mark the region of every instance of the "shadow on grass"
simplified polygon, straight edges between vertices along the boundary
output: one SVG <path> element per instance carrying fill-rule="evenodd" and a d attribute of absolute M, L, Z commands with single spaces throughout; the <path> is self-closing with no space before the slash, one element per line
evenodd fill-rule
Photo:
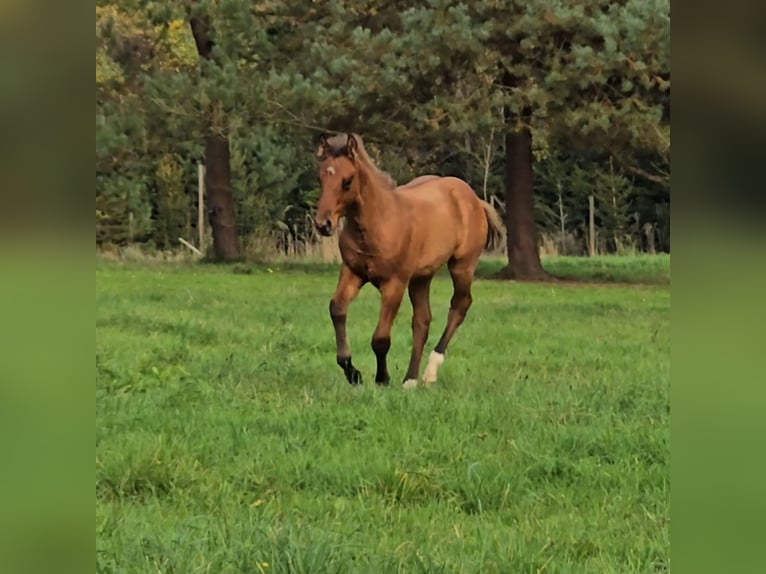
<path fill-rule="evenodd" d="M 652 255 L 579 257 L 558 257 L 543 259 L 542 265 L 548 275 L 545 280 L 528 282 L 549 283 L 602 284 L 670 285 L 670 255 L 666 254 Z M 477 279 L 506 281 L 510 279 L 504 273 L 507 262 L 499 257 L 480 260 L 476 273 Z"/>

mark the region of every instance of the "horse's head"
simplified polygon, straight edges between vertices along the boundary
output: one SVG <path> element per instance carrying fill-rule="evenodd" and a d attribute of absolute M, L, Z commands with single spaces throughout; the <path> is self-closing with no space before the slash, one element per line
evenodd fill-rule
<path fill-rule="evenodd" d="M 332 137 L 328 139 L 324 136 L 321 137 L 317 155 L 320 159 L 319 174 L 321 189 L 316 215 L 314 223 L 319 233 L 325 236 L 330 236 L 336 228 L 339 220 L 345 213 L 348 207 L 358 199 L 359 191 L 358 162 L 359 143 L 353 134 Z"/>

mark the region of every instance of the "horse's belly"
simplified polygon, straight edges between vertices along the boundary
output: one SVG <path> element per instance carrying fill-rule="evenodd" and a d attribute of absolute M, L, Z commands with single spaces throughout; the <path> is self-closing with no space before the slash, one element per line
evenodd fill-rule
<path fill-rule="evenodd" d="M 418 260 L 414 274 L 415 277 L 432 275 L 437 271 L 450 259 L 451 251 L 444 250 L 440 252 L 421 255 L 421 256 Z"/>
<path fill-rule="evenodd" d="M 450 258 L 455 248 L 448 244 L 430 244 L 425 247 L 417 258 L 413 275 L 414 277 L 431 276 L 443 266 L 445 265 Z"/>
<path fill-rule="evenodd" d="M 417 278 L 422 277 L 429 277 L 433 275 L 446 263 L 447 259 L 442 260 L 437 262 L 429 262 L 419 265 L 413 274 L 413 277 Z"/>

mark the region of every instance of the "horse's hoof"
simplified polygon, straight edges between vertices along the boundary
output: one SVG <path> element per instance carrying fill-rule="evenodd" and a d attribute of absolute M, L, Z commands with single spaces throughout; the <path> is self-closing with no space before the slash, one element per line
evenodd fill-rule
<path fill-rule="evenodd" d="M 408 379 L 403 382 L 402 387 L 406 390 L 416 388 L 418 385 L 418 380 L 416 379 Z"/>
<path fill-rule="evenodd" d="M 390 383 L 390 376 L 387 375 L 385 379 L 381 380 L 380 381 L 376 379 L 376 384 L 380 386 L 388 386 Z"/>
<path fill-rule="evenodd" d="M 422 380 L 427 385 L 431 385 L 437 381 L 437 376 L 438 368 L 443 364 L 445 359 L 444 354 L 433 351 L 429 357 L 429 361 L 423 374 Z"/>
<path fill-rule="evenodd" d="M 346 374 L 348 382 L 352 385 L 358 385 L 362 383 L 362 377 L 361 372 L 353 368 L 348 372 Z"/>

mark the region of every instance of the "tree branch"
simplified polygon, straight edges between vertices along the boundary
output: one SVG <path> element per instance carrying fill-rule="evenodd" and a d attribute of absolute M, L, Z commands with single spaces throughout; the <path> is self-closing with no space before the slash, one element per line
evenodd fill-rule
<path fill-rule="evenodd" d="M 664 185 L 668 185 L 670 181 L 670 173 L 665 173 L 653 174 L 643 169 L 628 162 L 622 158 L 612 150 L 610 150 L 613 157 L 624 170 L 632 174 L 657 184 Z"/>
<path fill-rule="evenodd" d="M 277 118 L 273 118 L 275 121 L 287 124 L 305 128 L 320 132 L 333 132 L 325 127 L 308 122 L 290 110 L 280 102 L 277 101 L 270 98 L 265 98 L 266 103 L 284 112 L 288 117 Z"/>

